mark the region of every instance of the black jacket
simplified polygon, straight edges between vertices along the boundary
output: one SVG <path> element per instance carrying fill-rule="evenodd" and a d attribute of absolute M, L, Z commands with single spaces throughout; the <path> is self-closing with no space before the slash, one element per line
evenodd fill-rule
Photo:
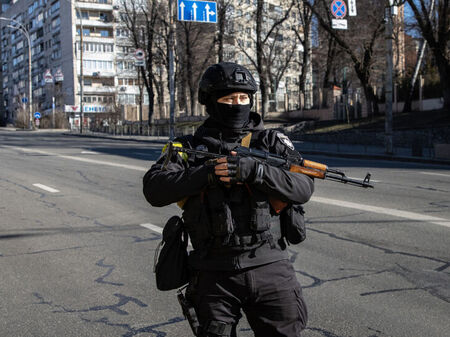
<path fill-rule="evenodd" d="M 188 197 L 188 201 L 185 205 L 185 214 L 194 212 L 200 213 L 201 204 L 194 200 L 202 200 L 207 196 L 217 191 L 217 185 L 211 186 L 211 180 L 207 178 L 211 173 L 211 167 L 204 165 L 206 158 L 199 158 L 189 157 L 181 153 L 174 153 L 163 170 L 163 164 L 167 156 L 165 152 L 144 176 L 144 194 L 147 200 L 151 205 L 161 207 L 180 201 Z M 293 149 L 292 144 L 285 135 L 273 130 L 264 130 L 262 121 L 258 114 L 252 113 L 250 121 L 246 128 L 238 131 L 220 128 L 213 120 L 209 119 L 198 129 L 194 136 L 187 136 L 177 139 L 183 146 L 226 155 L 233 149 L 241 144 L 241 140 L 251 131 L 252 137 L 249 147 L 295 159 L 301 158 L 299 153 Z M 247 245 L 216 247 L 206 247 L 209 249 L 196 249 L 200 246 L 195 241 L 195 227 L 191 236 L 193 242 L 194 250 L 190 255 L 190 261 L 195 269 L 233 270 L 264 264 L 287 258 L 287 254 L 284 247 L 277 242 L 280 237 L 279 226 L 273 224 L 278 221 L 278 216 L 272 211 L 270 216 L 272 225 L 270 229 L 274 239 L 272 243 L 267 240 Z M 236 185 L 229 189 L 219 187 L 226 195 L 227 203 L 237 194 L 242 200 L 235 204 L 230 206 L 231 212 L 245 219 L 250 216 L 242 210 L 250 207 L 247 198 L 241 196 L 248 192 L 252 196 L 265 195 L 267 200 L 269 196 L 291 204 L 302 204 L 308 201 L 314 190 L 313 180 L 307 176 L 271 166 L 265 164 L 263 177 L 249 186 Z M 240 224 L 236 231 L 244 235 L 249 231 L 247 224 Z M 196 226 L 195 221 L 191 221 L 189 227 Z M 197 223 L 202 221 L 197 219 Z"/>

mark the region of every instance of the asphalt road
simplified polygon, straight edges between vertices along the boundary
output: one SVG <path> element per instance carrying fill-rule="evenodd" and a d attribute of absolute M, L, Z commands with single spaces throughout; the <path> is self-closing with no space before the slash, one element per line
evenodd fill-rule
<path fill-rule="evenodd" d="M 0 131 L 0 336 L 77 336 L 190 336 L 188 325 L 182 317 L 174 292 L 157 292 L 152 271 L 154 252 L 160 238 L 158 231 L 171 215 L 181 213 L 177 207 L 153 208 L 147 204 L 142 194 L 142 176 L 160 154 L 162 144 L 64 136 L 57 133 Z M 327 163 L 331 167 L 342 168 L 350 177 L 362 177 L 370 170 L 376 186 L 372 191 L 333 182 L 317 181 L 313 199 L 305 205 L 308 232 L 306 242 L 296 246 L 290 246 L 289 251 L 309 308 L 309 324 L 302 336 L 353 337 L 448 336 L 450 329 L 450 170 L 447 166 L 309 156 L 311 160 Z M 239 327 L 241 337 L 253 336 L 244 319 Z"/>

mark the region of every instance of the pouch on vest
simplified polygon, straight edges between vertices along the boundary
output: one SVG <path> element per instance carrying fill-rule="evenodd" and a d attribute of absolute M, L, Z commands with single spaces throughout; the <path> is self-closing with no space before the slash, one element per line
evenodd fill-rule
<path fill-rule="evenodd" d="M 234 232 L 233 220 L 230 207 L 226 202 L 225 193 L 220 187 L 208 189 L 207 195 L 207 199 L 210 219 L 211 231 L 212 235 L 216 237 L 220 237 L 230 235 Z"/>
<path fill-rule="evenodd" d="M 252 231 L 259 232 L 270 230 L 272 217 L 270 211 L 270 205 L 265 195 L 261 193 L 254 190 L 249 190 L 249 196 L 252 208 L 252 211 L 250 221 L 250 227 Z"/>
<path fill-rule="evenodd" d="M 202 199 L 203 199 L 202 195 L 197 195 L 189 197 L 189 198 L 184 206 L 183 217 L 185 227 L 188 233 L 191 240 L 192 245 L 195 250 L 204 248 L 207 244 L 211 238 L 210 226 L 206 210 L 206 207 Z"/>
<path fill-rule="evenodd" d="M 184 225 L 182 219 L 177 216 L 173 216 L 168 221 L 164 227 L 162 235 L 162 240 L 156 249 L 155 256 L 154 271 L 156 278 L 156 284 L 158 289 L 163 291 L 176 289 L 181 287 L 189 281 L 188 262 L 188 251 L 187 253 L 188 237 L 184 229 Z"/>
<path fill-rule="evenodd" d="M 304 219 L 304 211 L 301 205 L 292 205 L 291 207 L 287 207 L 281 212 L 280 217 L 280 224 L 282 237 L 285 237 L 288 242 L 292 244 L 297 244 L 305 240 L 306 236 L 306 231 Z"/>

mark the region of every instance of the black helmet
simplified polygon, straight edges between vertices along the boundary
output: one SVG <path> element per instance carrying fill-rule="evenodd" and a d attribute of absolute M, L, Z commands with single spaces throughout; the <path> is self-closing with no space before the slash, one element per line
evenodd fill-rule
<path fill-rule="evenodd" d="M 207 105 L 209 97 L 219 98 L 233 92 L 237 92 L 238 91 L 247 93 L 253 95 L 258 89 L 256 82 L 250 72 L 244 67 L 235 63 L 229 62 L 220 62 L 222 63 L 215 64 L 209 67 L 203 74 L 199 84 L 198 99 L 200 104 Z"/>

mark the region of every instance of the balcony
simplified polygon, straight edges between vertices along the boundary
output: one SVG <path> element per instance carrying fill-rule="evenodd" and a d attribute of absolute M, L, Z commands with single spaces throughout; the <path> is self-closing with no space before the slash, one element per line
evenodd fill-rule
<path fill-rule="evenodd" d="M 101 70 L 97 70 L 93 71 L 92 69 L 87 68 L 83 68 L 83 77 L 88 78 L 92 77 L 93 78 L 110 78 L 115 77 L 115 71 L 113 70 L 107 70 L 103 69 Z M 78 61 L 77 64 L 77 73 L 80 74 L 79 63 Z"/>
<path fill-rule="evenodd" d="M 112 21 L 94 20 L 87 19 L 83 19 L 82 21 L 83 25 L 83 28 L 88 27 L 94 27 L 107 28 L 111 28 L 113 27 L 113 23 Z M 80 19 L 77 19 L 76 21 L 76 25 L 79 26 L 81 25 Z"/>
<path fill-rule="evenodd" d="M 110 0 L 106 0 L 108 1 L 101 1 L 106 3 L 95 2 L 81 1 L 77 1 L 76 7 L 80 9 L 85 9 L 89 10 L 90 9 L 94 10 L 111 11 L 113 10 L 112 1 Z"/>
<path fill-rule="evenodd" d="M 117 90 L 116 87 L 112 86 L 98 86 L 100 87 L 92 86 L 85 86 L 87 85 L 83 86 L 83 90 L 84 94 L 103 94 L 101 95 L 108 94 L 112 94 L 116 93 Z"/>

